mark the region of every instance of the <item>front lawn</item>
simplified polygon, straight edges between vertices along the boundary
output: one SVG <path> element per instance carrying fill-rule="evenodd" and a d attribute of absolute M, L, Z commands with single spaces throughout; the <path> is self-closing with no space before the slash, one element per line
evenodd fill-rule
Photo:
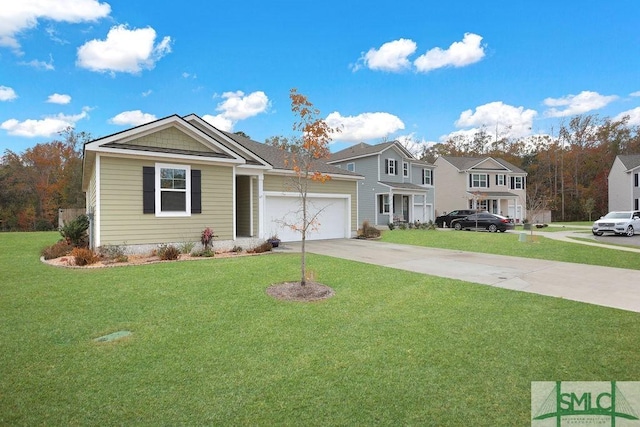
<path fill-rule="evenodd" d="M 264 293 L 269 284 L 297 278 L 299 264 L 297 255 L 280 254 L 86 270 L 56 268 L 38 262 L 38 249 L 57 240 L 54 233 L 0 234 L 0 425 L 385 425 L 494 426 L 530 424 L 530 384 L 532 380 L 637 380 L 640 376 L 640 314 L 313 255 L 308 260 L 318 280 L 334 288 L 337 296 L 319 303 L 293 303 L 274 300 Z M 94 338 L 121 330 L 132 331 L 132 336 L 112 343 L 95 343 Z M 509 235 L 486 235 L 497 239 Z"/>
<path fill-rule="evenodd" d="M 560 241 L 545 237 L 535 229 L 532 242 L 530 231 L 526 232 L 527 242 L 520 241 L 521 232 L 515 231 L 500 233 L 479 232 L 446 230 L 417 230 L 413 229 L 401 230 L 395 230 L 382 232 L 382 241 L 394 243 L 495 254 L 569 262 L 633 269 L 640 269 L 640 254 L 573 243 Z"/>

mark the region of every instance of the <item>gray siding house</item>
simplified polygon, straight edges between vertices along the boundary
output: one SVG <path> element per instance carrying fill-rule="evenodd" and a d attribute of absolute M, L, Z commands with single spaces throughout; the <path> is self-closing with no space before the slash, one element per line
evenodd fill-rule
<path fill-rule="evenodd" d="M 634 155 L 618 155 L 614 161 L 608 177 L 608 199 L 609 211 L 622 210 L 640 210 L 640 184 L 639 180 L 640 170 L 640 154 Z"/>
<path fill-rule="evenodd" d="M 426 222 L 434 220 L 434 165 L 417 159 L 397 141 L 393 141 L 372 145 L 361 143 L 332 154 L 328 163 L 365 177 L 358 185 L 358 224 L 366 220 L 372 224 L 385 226 L 392 222 Z"/>

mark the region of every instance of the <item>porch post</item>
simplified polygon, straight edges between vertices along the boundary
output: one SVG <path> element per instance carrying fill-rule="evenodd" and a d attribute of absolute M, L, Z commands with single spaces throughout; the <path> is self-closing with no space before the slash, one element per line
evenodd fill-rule
<path fill-rule="evenodd" d="M 395 205 L 394 201 L 393 192 L 392 190 L 389 190 L 389 195 L 390 211 L 389 216 L 390 214 L 389 222 L 394 222 L 395 214 Z"/>

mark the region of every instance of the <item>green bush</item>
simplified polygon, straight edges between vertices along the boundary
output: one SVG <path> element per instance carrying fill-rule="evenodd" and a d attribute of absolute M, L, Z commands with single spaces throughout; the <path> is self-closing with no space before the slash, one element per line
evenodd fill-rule
<path fill-rule="evenodd" d="M 190 254 L 193 250 L 195 246 L 196 242 L 186 241 L 184 242 L 183 242 L 179 245 L 179 249 L 182 254 Z"/>
<path fill-rule="evenodd" d="M 70 254 L 74 259 L 75 265 L 80 266 L 84 266 L 93 264 L 97 262 L 99 258 L 90 248 L 84 248 L 74 247 Z"/>
<path fill-rule="evenodd" d="M 88 216 L 84 214 L 65 224 L 60 228 L 60 232 L 63 238 L 74 246 L 77 247 L 84 247 L 88 246 L 88 238 L 87 231 L 89 227 L 89 220 Z"/>
<path fill-rule="evenodd" d="M 388 225 L 389 230 L 394 230 L 395 228 L 395 224 L 393 222 L 389 222 Z"/>
<path fill-rule="evenodd" d="M 215 255 L 215 251 L 211 250 L 210 248 L 206 248 L 199 251 L 197 251 L 193 253 L 193 256 L 200 257 L 214 257 Z"/>
<path fill-rule="evenodd" d="M 43 256 L 45 260 L 53 259 L 65 256 L 69 254 L 74 247 L 65 240 L 61 240 L 53 245 L 44 248 L 41 252 L 41 256 Z"/>
<path fill-rule="evenodd" d="M 161 245 L 157 252 L 158 257 L 162 260 L 177 260 L 180 255 L 180 250 L 176 247 L 172 245 Z"/>

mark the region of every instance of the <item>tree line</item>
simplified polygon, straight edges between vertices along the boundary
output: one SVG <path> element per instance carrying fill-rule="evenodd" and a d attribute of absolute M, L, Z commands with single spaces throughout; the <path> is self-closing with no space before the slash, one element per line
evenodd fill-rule
<path fill-rule="evenodd" d="M 489 156 L 502 158 L 527 171 L 527 207 L 528 211 L 551 210 L 553 221 L 590 220 L 608 212 L 608 174 L 616 156 L 624 154 L 640 154 L 640 127 L 630 125 L 628 116 L 618 120 L 591 115 L 579 115 L 562 123 L 548 135 L 543 135 L 514 138 L 507 136 L 509 129 L 492 132 L 484 126 L 472 136 L 459 135 L 437 144 L 423 148 L 417 157 L 432 163 L 440 155 L 461 156 Z M 91 138 L 90 134 L 67 128 L 53 141 L 36 145 L 19 154 L 6 149 L 0 161 L 0 231 L 13 231 L 53 230 L 57 227 L 58 208 L 81 208 L 85 206 L 85 196 L 81 189 L 82 173 L 82 148 Z"/>
<path fill-rule="evenodd" d="M 640 154 L 640 127 L 629 125 L 629 116 L 619 119 L 601 118 L 597 115 L 578 115 L 562 123 L 548 135 L 529 136 L 520 138 L 505 137 L 509 130 L 490 132 L 486 127 L 482 128 L 471 137 L 460 135 L 450 138 L 446 141 L 423 149 L 419 155 L 421 159 L 432 162 L 439 156 L 489 156 L 502 158 L 527 172 L 527 211 L 551 210 L 553 221 L 569 221 L 592 220 L 608 212 L 608 174 L 617 155 Z"/>

